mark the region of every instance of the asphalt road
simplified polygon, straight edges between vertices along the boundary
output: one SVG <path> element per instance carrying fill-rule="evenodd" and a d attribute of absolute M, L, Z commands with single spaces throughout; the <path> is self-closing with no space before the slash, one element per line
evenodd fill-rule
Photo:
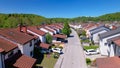
<path fill-rule="evenodd" d="M 65 53 L 61 55 L 55 65 L 54 68 L 87 68 L 87 66 L 85 60 L 85 56 L 83 50 L 83 48 L 79 45 L 81 45 L 80 42 L 79 38 L 76 32 L 76 30 L 75 32 L 72 28 L 72 31 L 71 36 L 72 36 L 74 37 L 69 37 L 68 39 L 68 43 L 66 45 L 65 43 L 65 48 L 63 49 L 63 53 Z"/>

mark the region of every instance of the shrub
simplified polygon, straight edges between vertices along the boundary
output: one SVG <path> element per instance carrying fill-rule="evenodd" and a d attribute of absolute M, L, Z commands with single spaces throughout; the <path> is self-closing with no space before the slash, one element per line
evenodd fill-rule
<path fill-rule="evenodd" d="M 90 65 L 92 61 L 90 60 L 92 59 L 86 58 L 86 61 L 87 65 Z"/>
<path fill-rule="evenodd" d="M 57 58 L 55 59 L 59 58 L 60 54 L 56 52 L 54 54 L 54 58 Z"/>

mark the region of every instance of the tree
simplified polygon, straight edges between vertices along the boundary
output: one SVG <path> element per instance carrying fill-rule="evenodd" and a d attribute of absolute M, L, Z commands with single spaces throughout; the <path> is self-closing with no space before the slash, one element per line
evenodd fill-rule
<path fill-rule="evenodd" d="M 51 44 L 52 42 L 52 37 L 48 32 L 46 35 L 46 43 Z"/>
<path fill-rule="evenodd" d="M 70 35 L 71 31 L 69 24 L 67 22 L 65 23 L 64 24 L 64 28 L 62 29 L 62 33 L 68 36 Z"/>

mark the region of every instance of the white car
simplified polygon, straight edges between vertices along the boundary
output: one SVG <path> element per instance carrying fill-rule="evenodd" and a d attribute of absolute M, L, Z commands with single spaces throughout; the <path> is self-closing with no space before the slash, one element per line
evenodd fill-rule
<path fill-rule="evenodd" d="M 52 48 L 52 50 L 53 52 L 62 53 L 62 49 L 58 48 Z"/>
<path fill-rule="evenodd" d="M 97 49 L 98 50 L 93 49 L 89 49 L 85 51 L 85 52 L 86 55 L 90 55 L 99 54 L 99 50 Z"/>

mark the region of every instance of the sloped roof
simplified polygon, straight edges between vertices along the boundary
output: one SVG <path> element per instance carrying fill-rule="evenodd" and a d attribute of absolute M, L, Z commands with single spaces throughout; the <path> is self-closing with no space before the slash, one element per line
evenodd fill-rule
<path fill-rule="evenodd" d="M 63 38 L 63 39 L 67 38 L 66 35 L 56 34 L 52 36 L 58 38 Z"/>
<path fill-rule="evenodd" d="M 105 38 L 113 35 L 118 34 L 120 33 L 120 28 L 117 28 L 117 29 L 106 32 L 99 35 L 101 39 L 102 38 Z"/>
<path fill-rule="evenodd" d="M 13 65 L 14 67 L 21 68 L 32 68 L 34 65 L 36 61 L 36 59 L 30 57 L 25 55 L 22 55 L 21 57 L 17 59 L 15 63 Z"/>
<path fill-rule="evenodd" d="M 97 67 L 100 68 L 120 68 L 120 57 L 116 56 L 112 57 L 104 58 L 98 58 L 96 59 Z"/>
<path fill-rule="evenodd" d="M 28 27 L 28 31 L 29 30 L 38 34 L 42 36 L 46 34 L 44 31 L 40 30 L 36 29 L 38 28 L 32 27 Z"/>
<path fill-rule="evenodd" d="M 41 43 L 40 46 L 41 47 L 47 49 L 48 49 L 50 45 L 45 43 Z"/>
<path fill-rule="evenodd" d="M 95 28 L 91 30 L 90 29 L 91 34 L 93 34 L 104 30 L 109 31 L 110 31 L 110 29 L 104 26 L 100 26 Z"/>
<path fill-rule="evenodd" d="M 34 36 L 30 36 L 29 34 L 21 32 L 18 30 L 13 28 L 9 29 L 11 28 L 7 29 L 0 29 L 0 35 L 8 39 L 21 44 L 24 44 L 32 40 L 33 38 L 34 40 Z"/>
<path fill-rule="evenodd" d="M 0 48 L 0 53 L 4 52 L 4 49 Z"/>
<path fill-rule="evenodd" d="M 18 47 L 17 46 L 17 45 L 4 39 L 0 38 L 0 52 L 4 50 L 6 53 Z"/>

